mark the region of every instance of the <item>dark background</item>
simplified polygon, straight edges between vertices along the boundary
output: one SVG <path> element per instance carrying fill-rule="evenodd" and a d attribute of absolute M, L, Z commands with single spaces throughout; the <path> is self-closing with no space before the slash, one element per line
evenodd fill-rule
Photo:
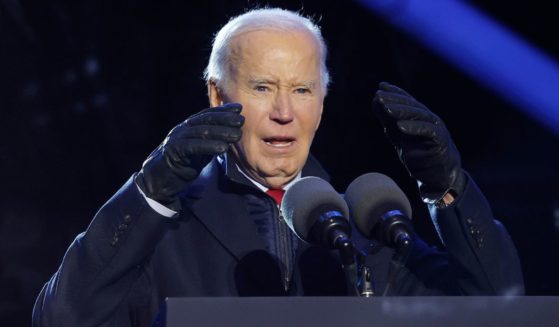
<path fill-rule="evenodd" d="M 414 224 L 429 242 L 438 245 L 429 219 L 415 189 L 383 135 L 370 106 L 378 82 L 386 80 L 405 88 L 443 118 L 461 152 L 464 164 L 491 203 L 495 214 L 507 227 L 518 249 L 524 271 L 527 293 L 531 295 L 559 295 L 559 258 L 558 251 L 559 209 L 558 138 L 515 108 L 481 87 L 420 45 L 351 1 L 202 1 L 191 4 L 187 1 L 92 1 L 52 1 L 0 0 L 0 315 L 1 325 L 29 325 L 32 305 L 41 287 L 56 270 L 66 249 L 77 233 L 83 231 L 97 210 L 141 164 L 173 126 L 207 105 L 206 90 L 201 76 L 209 55 L 212 36 L 231 16 L 242 13 L 246 9 L 265 4 L 299 10 L 318 19 L 330 49 L 328 62 L 333 80 L 326 102 L 322 125 L 312 150 L 331 174 L 333 185 L 341 192 L 356 177 L 365 172 L 378 171 L 390 175 L 406 192 L 414 204 Z M 514 3 L 503 0 L 487 2 L 479 0 L 469 2 L 488 13 L 554 58 L 559 57 L 558 23 L 550 2 L 542 0 Z"/>

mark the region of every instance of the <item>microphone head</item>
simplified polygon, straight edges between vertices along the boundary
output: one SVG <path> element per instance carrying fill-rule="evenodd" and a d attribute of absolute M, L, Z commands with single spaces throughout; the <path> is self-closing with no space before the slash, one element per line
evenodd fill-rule
<path fill-rule="evenodd" d="M 398 210 L 411 219 L 412 212 L 410 202 L 404 193 L 390 177 L 380 173 L 367 173 L 356 178 L 348 187 L 345 194 L 345 199 L 348 205 L 355 224 L 360 233 L 369 239 L 373 238 L 373 229 L 380 220 L 383 215 L 390 211 Z"/>
<path fill-rule="evenodd" d="M 310 231 L 314 224 L 320 217 L 320 215 L 330 211 L 339 211 L 346 220 L 349 214 L 349 209 L 346 203 L 340 194 L 338 194 L 330 184 L 321 178 L 309 176 L 301 179 L 295 183 L 285 192 L 281 205 L 281 211 L 286 222 L 299 238 L 310 243 Z"/>

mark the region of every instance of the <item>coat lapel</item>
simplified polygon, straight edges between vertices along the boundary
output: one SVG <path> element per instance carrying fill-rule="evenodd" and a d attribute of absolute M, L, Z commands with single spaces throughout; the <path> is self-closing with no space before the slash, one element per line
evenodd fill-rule
<path fill-rule="evenodd" d="M 201 173 L 184 194 L 186 203 L 185 208 L 189 208 L 194 215 L 221 244 L 239 260 L 248 253 L 257 250 L 266 250 L 265 242 L 257 233 L 257 227 L 249 215 L 247 207 L 239 188 L 249 188 L 243 185 L 236 185 L 228 180 L 221 170 L 220 163 L 214 159 Z"/>

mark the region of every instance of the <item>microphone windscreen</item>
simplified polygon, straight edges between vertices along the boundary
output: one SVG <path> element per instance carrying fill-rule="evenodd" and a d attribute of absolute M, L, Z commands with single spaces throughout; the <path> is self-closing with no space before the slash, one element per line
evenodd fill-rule
<path fill-rule="evenodd" d="M 329 211 L 338 211 L 347 219 L 349 212 L 349 208 L 341 195 L 337 193 L 331 185 L 321 178 L 309 176 L 301 179 L 288 188 L 284 195 L 281 205 L 281 211 L 286 222 L 299 238 L 305 241 L 309 241 L 309 233 L 314 223 L 319 219 L 320 215 Z"/>
<path fill-rule="evenodd" d="M 384 174 L 376 173 L 367 173 L 356 178 L 348 187 L 345 194 L 345 199 L 349 207 L 351 215 L 356 226 L 361 233 L 368 238 L 372 238 L 371 232 L 382 216 L 388 212 L 394 210 L 398 210 L 411 219 L 412 212 L 410 202 L 404 193 L 392 179 Z"/>

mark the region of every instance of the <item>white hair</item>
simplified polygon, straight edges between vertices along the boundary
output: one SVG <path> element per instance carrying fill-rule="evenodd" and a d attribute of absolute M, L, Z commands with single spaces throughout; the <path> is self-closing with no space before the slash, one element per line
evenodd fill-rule
<path fill-rule="evenodd" d="M 232 39 L 238 35 L 245 32 L 254 30 L 267 29 L 285 31 L 302 30 L 310 32 L 317 42 L 320 59 L 320 71 L 321 87 L 325 95 L 331 79 L 326 66 L 327 49 L 319 27 L 310 19 L 303 16 L 298 13 L 278 8 L 264 8 L 262 9 L 255 9 L 230 19 L 228 23 L 222 27 L 216 35 L 213 41 L 212 50 L 207 67 L 204 72 L 204 78 L 207 83 L 214 82 L 219 87 L 223 88 L 229 80 L 231 58 L 230 57 L 230 47 Z"/>

